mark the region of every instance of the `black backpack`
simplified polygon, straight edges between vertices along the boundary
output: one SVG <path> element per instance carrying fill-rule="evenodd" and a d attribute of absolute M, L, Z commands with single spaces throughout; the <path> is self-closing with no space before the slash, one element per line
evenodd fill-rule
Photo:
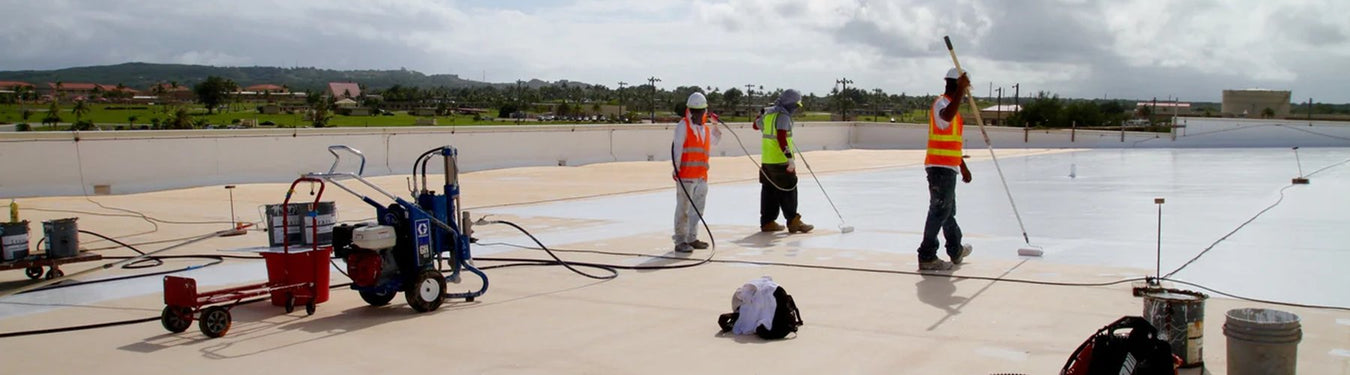
<path fill-rule="evenodd" d="M 767 329 L 762 325 L 756 328 L 756 336 L 768 340 L 785 338 L 789 334 L 797 332 L 799 326 L 804 325 L 798 309 L 792 296 L 787 293 L 784 288 L 780 286 L 775 289 L 774 294 L 776 305 L 774 316 L 772 320 L 773 330 Z M 722 332 L 730 332 L 739 316 L 738 311 L 719 315 L 718 323 Z"/>
<path fill-rule="evenodd" d="M 1137 316 L 1125 316 L 1099 330 L 1076 349 L 1062 369 L 1060 375 L 1096 375 L 1100 374 L 1159 375 L 1176 375 L 1175 367 L 1177 359 L 1173 356 L 1170 345 L 1167 341 L 1159 339 L 1157 330 L 1149 321 Z M 1128 329 L 1130 333 L 1123 335 L 1114 331 Z"/>

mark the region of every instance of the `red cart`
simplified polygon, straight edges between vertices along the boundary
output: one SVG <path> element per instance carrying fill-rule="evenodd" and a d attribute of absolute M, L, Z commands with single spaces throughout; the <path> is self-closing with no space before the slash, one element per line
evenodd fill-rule
<path fill-rule="evenodd" d="M 195 279 L 173 276 L 163 278 L 165 307 L 161 316 L 161 323 L 166 330 L 176 333 L 185 332 L 193 320 L 198 320 L 201 332 L 210 338 L 225 336 L 231 325 L 230 309 L 246 299 L 270 294 L 272 305 L 284 306 L 287 313 L 293 312 L 296 305 L 305 305 L 306 313 L 312 315 L 318 303 L 328 300 L 330 246 L 319 246 L 317 239 L 309 251 L 290 251 L 288 241 L 283 242 L 282 252 L 266 252 L 262 254 L 268 270 L 268 282 L 201 293 L 197 291 Z M 304 182 L 318 183 L 320 188 L 309 211 L 313 212 L 324 190 L 323 180 L 301 177 L 293 182 L 286 195 L 284 207 L 287 207 L 297 184 Z M 283 207 L 283 227 L 288 225 L 289 216 Z M 318 226 L 314 225 L 314 238 L 318 239 Z"/>

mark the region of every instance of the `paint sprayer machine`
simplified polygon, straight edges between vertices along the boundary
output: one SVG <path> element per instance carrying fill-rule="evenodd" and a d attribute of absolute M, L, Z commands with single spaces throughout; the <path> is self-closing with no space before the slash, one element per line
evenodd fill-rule
<path fill-rule="evenodd" d="M 466 212 L 460 212 L 457 155 L 457 149 L 448 145 L 426 151 L 415 160 L 410 189 L 415 203 L 400 198 L 362 178 L 366 159 L 360 151 L 345 145 L 335 145 L 328 148 L 336 159 L 327 173 L 309 173 L 302 177 L 322 180 L 359 197 L 376 210 L 377 221 L 352 225 L 344 224 L 333 228 L 333 254 L 345 260 L 352 287 L 371 306 L 387 305 L 401 290 L 411 307 L 419 312 L 435 311 L 446 298 L 461 298 L 472 301 L 488 289 L 488 280 L 485 274 L 471 264 L 470 245 L 471 223 Z M 445 180 L 441 195 L 427 188 L 427 164 L 437 155 L 442 157 Z M 476 275 L 483 281 L 480 290 L 460 293 L 446 293 L 446 282 L 460 283 L 463 270 Z M 356 181 L 394 201 L 385 205 L 346 186 L 343 181 Z M 339 151 L 345 151 L 360 158 L 361 166 L 356 173 L 336 171 L 341 158 Z"/>

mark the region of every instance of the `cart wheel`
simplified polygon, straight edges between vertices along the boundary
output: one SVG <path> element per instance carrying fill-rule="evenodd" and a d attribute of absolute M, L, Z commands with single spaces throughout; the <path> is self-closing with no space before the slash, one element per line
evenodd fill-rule
<path fill-rule="evenodd" d="M 59 269 L 53 268 L 46 273 L 46 279 L 50 280 L 65 276 L 64 272 Z"/>
<path fill-rule="evenodd" d="M 305 308 L 306 314 L 308 315 L 312 315 L 314 314 L 316 310 L 316 306 L 315 302 L 311 300 L 310 302 L 306 303 Z"/>
<path fill-rule="evenodd" d="M 295 308 L 295 301 L 296 299 L 294 295 L 290 293 L 287 293 L 286 300 L 284 304 L 284 309 L 287 314 L 292 313 Z"/>
<path fill-rule="evenodd" d="M 389 291 L 383 292 L 375 292 L 359 291 L 359 296 L 371 306 L 381 306 L 389 304 L 395 296 L 396 292 Z"/>
<path fill-rule="evenodd" d="M 161 315 L 161 322 L 164 328 L 169 331 L 175 333 L 180 333 L 186 331 L 189 327 L 192 321 L 192 309 L 187 307 L 182 307 L 166 306 Z"/>
<path fill-rule="evenodd" d="M 203 334 L 209 337 L 214 338 L 222 337 L 227 333 L 231 326 L 231 315 L 226 308 L 217 306 L 207 308 L 202 311 L 200 320 L 198 324 L 200 329 Z"/>
<path fill-rule="evenodd" d="M 422 312 L 434 311 L 442 304 L 446 287 L 445 280 L 442 274 L 435 270 L 424 270 L 417 277 L 415 282 L 411 284 L 405 294 L 407 301 L 412 308 L 417 311 Z"/>
<path fill-rule="evenodd" d="M 38 266 L 30 266 L 25 269 L 25 275 L 31 279 L 36 280 L 40 278 L 43 274 L 43 269 Z"/>

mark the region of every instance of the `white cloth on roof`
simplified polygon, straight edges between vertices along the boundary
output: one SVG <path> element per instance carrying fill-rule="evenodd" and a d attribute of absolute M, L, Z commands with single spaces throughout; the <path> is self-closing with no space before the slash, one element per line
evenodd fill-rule
<path fill-rule="evenodd" d="M 768 276 L 763 277 L 749 281 L 738 289 L 733 296 L 733 311 L 740 313 L 731 331 L 735 334 L 754 334 L 761 324 L 767 329 L 772 329 L 773 320 L 777 305 L 774 293 L 779 285 Z"/>

